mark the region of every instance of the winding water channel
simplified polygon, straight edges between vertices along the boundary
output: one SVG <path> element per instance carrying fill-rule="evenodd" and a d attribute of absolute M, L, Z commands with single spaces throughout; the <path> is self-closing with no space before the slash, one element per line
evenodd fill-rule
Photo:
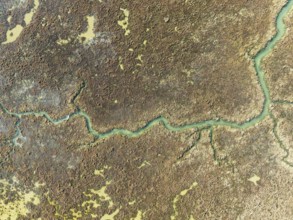
<path fill-rule="evenodd" d="M 17 113 L 9 112 L 4 106 L 0 104 L 0 108 L 6 113 L 19 119 L 16 125 L 17 129 L 16 134 L 13 140 L 15 141 L 20 134 L 19 126 L 21 117 L 24 116 L 40 116 L 44 117 L 49 121 L 54 124 L 58 124 L 68 120 L 74 117 L 83 117 L 86 121 L 88 131 L 95 137 L 99 139 L 102 138 L 107 138 L 113 135 L 125 135 L 129 137 L 136 137 L 142 135 L 146 130 L 159 123 L 163 124 L 165 128 L 171 131 L 183 131 L 187 129 L 202 129 L 207 127 L 220 126 L 227 126 L 233 128 L 241 129 L 245 129 L 255 125 L 261 121 L 270 114 L 269 110 L 271 102 L 270 92 L 265 79 L 265 74 L 261 67 L 261 64 L 264 58 L 269 54 L 284 35 L 286 31 L 286 26 L 283 20 L 286 15 L 293 5 L 293 0 L 289 0 L 282 8 L 278 14 L 275 21 L 276 27 L 276 32 L 274 36 L 266 43 L 265 47 L 260 50 L 253 58 L 254 65 L 258 80 L 264 95 L 264 101 L 262 110 L 259 115 L 253 118 L 242 123 L 238 123 L 224 120 L 220 119 L 216 120 L 207 120 L 184 125 L 182 126 L 174 126 L 169 123 L 167 119 L 161 116 L 150 121 L 144 126 L 135 131 L 131 131 L 126 129 L 119 128 L 115 128 L 105 133 L 100 133 L 93 129 L 90 116 L 86 113 L 81 110 L 75 112 L 59 119 L 55 120 L 50 117 L 47 112 L 27 112 Z"/>

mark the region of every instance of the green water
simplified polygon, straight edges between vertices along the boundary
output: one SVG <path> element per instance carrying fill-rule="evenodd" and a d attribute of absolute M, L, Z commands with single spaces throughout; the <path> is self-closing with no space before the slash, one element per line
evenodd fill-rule
<path fill-rule="evenodd" d="M 267 116 L 269 115 L 269 108 L 271 103 L 270 92 L 266 82 L 264 72 L 261 67 L 262 60 L 270 53 L 278 42 L 284 35 L 286 31 L 286 27 L 283 21 L 284 18 L 293 5 L 293 0 L 289 0 L 282 8 L 278 14 L 276 20 L 276 33 L 267 43 L 264 48 L 263 48 L 257 53 L 253 59 L 256 72 L 258 79 L 260 85 L 264 95 L 264 99 L 263 108 L 260 114 L 256 117 L 242 123 L 227 121 L 221 119 L 217 120 L 208 120 L 185 125 L 181 126 L 173 126 L 169 123 L 167 119 L 163 117 L 159 117 L 153 120 L 148 123 L 143 127 L 135 131 L 131 131 L 124 129 L 114 129 L 102 134 L 97 135 L 100 138 L 106 138 L 112 135 L 125 135 L 131 137 L 136 137 L 144 133 L 148 129 L 155 125 L 160 123 L 164 125 L 167 130 L 174 131 L 182 131 L 193 128 L 200 129 L 207 127 L 218 126 L 226 126 L 239 129 L 245 129 L 249 127 L 253 126 L 263 120 Z M 89 127 L 91 127 L 91 121 L 87 120 Z"/>
<path fill-rule="evenodd" d="M 18 127 L 22 116 L 34 116 L 38 117 L 40 116 L 44 117 L 49 121 L 54 124 L 59 124 L 63 122 L 68 120 L 73 117 L 82 117 L 85 119 L 89 133 L 98 138 L 107 138 L 113 135 L 124 135 L 130 137 L 136 137 L 142 135 L 145 131 L 158 124 L 163 124 L 165 128 L 169 130 L 178 132 L 183 131 L 189 129 L 202 129 L 207 127 L 220 126 L 227 126 L 233 128 L 241 129 L 245 129 L 255 125 L 261 121 L 270 114 L 269 109 L 271 102 L 270 92 L 265 80 L 264 72 L 261 67 L 262 60 L 271 52 L 275 46 L 284 35 L 286 31 L 286 27 L 283 21 L 283 19 L 286 15 L 293 5 L 293 0 L 289 0 L 282 8 L 278 14 L 276 18 L 276 33 L 267 43 L 264 48 L 263 48 L 257 53 L 253 59 L 254 65 L 258 79 L 260 85 L 264 95 L 264 100 L 263 107 L 261 113 L 257 116 L 249 120 L 242 123 L 238 123 L 224 120 L 220 119 L 216 120 L 207 120 L 184 125 L 182 126 L 174 126 L 169 123 L 167 119 L 162 116 L 154 119 L 149 122 L 144 126 L 135 131 L 131 131 L 126 129 L 115 128 L 105 133 L 100 133 L 93 128 L 90 116 L 85 113 L 85 112 L 78 110 L 75 112 L 62 118 L 54 120 L 45 112 L 30 112 L 14 113 L 10 112 L 6 109 L 0 104 L 0 108 L 6 113 L 18 118 L 19 120 L 16 125 L 17 129 L 16 135 L 13 140 L 15 141 L 20 134 L 20 131 Z"/>

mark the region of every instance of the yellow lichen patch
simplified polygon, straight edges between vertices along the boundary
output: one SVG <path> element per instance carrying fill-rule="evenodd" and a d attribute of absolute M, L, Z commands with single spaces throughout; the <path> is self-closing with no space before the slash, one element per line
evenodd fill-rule
<path fill-rule="evenodd" d="M 10 14 L 7 18 L 7 22 L 10 23 L 11 23 L 12 17 Z"/>
<path fill-rule="evenodd" d="M 140 62 L 141 63 L 136 65 L 141 65 L 142 62 L 143 64 L 143 58 L 142 60 L 143 55 L 142 54 L 138 54 L 137 58 L 136 59 L 140 61 Z"/>
<path fill-rule="evenodd" d="M 26 13 L 24 16 L 24 20 L 27 26 L 28 25 L 29 25 L 32 20 L 33 15 L 34 15 L 37 10 L 39 6 L 39 0 L 34 0 L 34 7 L 29 11 L 31 12 Z"/>
<path fill-rule="evenodd" d="M 95 37 L 94 26 L 94 16 L 87 16 L 87 21 L 88 27 L 87 25 L 87 30 L 79 35 L 78 36 L 79 41 L 82 43 L 86 44 L 90 42 L 91 42 L 91 40 Z"/>
<path fill-rule="evenodd" d="M 6 36 L 6 41 L 4 42 L 2 42 L 2 44 L 6 44 L 14 42 L 20 35 L 23 29 L 24 28 L 20 25 L 16 25 L 13 29 L 7 31 Z"/>
<path fill-rule="evenodd" d="M 171 220 L 175 220 L 179 213 L 178 212 L 177 208 L 177 204 L 180 198 L 180 197 L 184 197 L 187 193 L 198 185 L 197 182 L 194 182 L 189 188 L 182 191 L 177 195 L 175 197 L 173 201 L 173 207 L 174 213 L 171 217 Z"/>
<path fill-rule="evenodd" d="M 110 168 L 110 167 L 106 165 L 107 166 L 105 166 L 101 169 L 97 169 L 94 171 L 94 175 L 103 177 L 104 179 L 104 174 L 105 170 L 111 169 Z"/>
<path fill-rule="evenodd" d="M 253 176 L 247 180 L 251 182 L 255 185 L 256 186 L 259 184 L 257 183 L 260 179 L 260 177 L 256 175 Z"/>
<path fill-rule="evenodd" d="M 39 188 L 46 185 L 45 183 L 36 182 L 35 185 L 34 183 L 35 188 Z"/>
<path fill-rule="evenodd" d="M 91 214 L 92 219 L 93 218 L 97 218 L 99 216 L 96 214 Z"/>
<path fill-rule="evenodd" d="M 111 183 L 111 181 L 106 181 L 104 185 L 99 188 L 91 188 L 82 193 L 86 197 L 82 201 L 73 208 L 70 209 L 68 213 L 60 214 L 62 207 L 58 203 L 58 202 L 49 197 L 49 193 L 46 193 L 45 195 L 50 205 L 54 207 L 55 211 L 55 217 L 66 220 L 69 219 L 77 220 L 78 219 L 88 219 L 89 216 L 97 220 L 99 208 L 105 208 L 105 204 L 108 209 L 114 208 L 114 203 L 110 196 L 107 192 L 107 188 Z M 93 174 L 100 177 L 105 178 L 104 174 L 105 170 L 112 168 L 108 166 L 105 166 L 101 169 L 96 169 Z M 102 217 L 100 219 L 108 220 L 112 220 L 119 212 L 121 207 L 110 214 L 106 214 Z"/>
<path fill-rule="evenodd" d="M 138 210 L 136 217 L 129 219 L 132 220 L 142 220 L 145 213 L 144 213 L 140 210 Z"/>
<path fill-rule="evenodd" d="M 4 42 L 2 42 L 2 44 L 6 44 L 14 42 L 20 35 L 24 28 L 24 27 L 18 24 L 12 29 L 7 31 L 6 36 L 6 41 Z M 39 6 L 39 0 L 34 0 L 34 6 L 29 12 L 24 15 L 24 20 L 27 26 L 28 25 L 29 25 L 31 21 L 33 16 L 37 10 Z M 12 16 L 8 16 L 7 20 L 9 24 L 11 21 Z"/>
<path fill-rule="evenodd" d="M 111 181 L 107 181 L 106 184 L 99 189 L 90 189 L 83 193 L 83 194 L 88 198 L 84 200 L 81 205 L 78 205 L 78 207 L 70 210 L 71 214 L 71 216 L 77 216 L 83 217 L 83 215 L 87 215 L 86 216 L 94 214 L 91 212 L 102 206 L 101 202 L 107 202 L 108 204 L 108 208 L 110 208 L 114 206 L 114 204 L 111 198 L 107 193 L 106 191 L 108 186 L 111 184 Z"/>
<path fill-rule="evenodd" d="M 190 220 L 195 220 L 193 216 L 191 215 L 189 219 Z"/>
<path fill-rule="evenodd" d="M 55 42 L 59 45 L 65 45 L 69 43 L 70 39 L 59 39 Z"/>
<path fill-rule="evenodd" d="M 4 179 L 0 179 L 0 214 L 1 212 L 0 219 L 3 220 L 9 219 L 11 220 L 15 220 L 19 218 L 21 216 L 28 216 L 26 215 L 30 213 L 30 211 L 27 206 L 29 204 L 37 205 L 40 204 L 40 200 L 38 195 L 35 192 L 27 190 L 20 189 L 20 187 L 18 187 L 18 181 L 14 181 L 11 183 Z"/>
<path fill-rule="evenodd" d="M 130 205 L 134 205 L 136 202 L 136 200 L 134 200 L 128 203 Z"/>
<path fill-rule="evenodd" d="M 121 70 L 124 70 L 123 59 L 120 55 L 119 57 L 119 66 Z"/>
<path fill-rule="evenodd" d="M 130 34 L 130 30 L 128 29 L 129 21 L 129 10 L 121 8 L 120 9 L 122 12 L 123 10 L 124 16 L 125 16 L 123 20 L 119 20 L 118 23 L 118 25 L 122 27 L 122 28 L 125 32 L 125 36 L 129 35 Z"/>
<path fill-rule="evenodd" d="M 113 202 L 110 196 L 106 193 L 107 187 L 107 186 L 111 184 L 111 181 L 107 181 L 105 186 L 102 187 L 98 190 L 92 189 L 89 190 L 91 194 L 93 194 L 98 195 L 100 200 L 103 201 L 107 201 L 109 203 L 109 207 L 110 209 L 113 205 Z"/>
<path fill-rule="evenodd" d="M 106 215 L 102 216 L 101 220 L 114 220 L 114 217 L 119 213 L 120 209 L 116 209 L 113 213 L 109 214 L 104 214 Z"/>
<path fill-rule="evenodd" d="M 137 168 L 140 169 L 145 166 L 152 165 L 147 161 L 145 161 L 147 160 L 143 161 L 143 163 Z"/>
<path fill-rule="evenodd" d="M 50 199 L 49 192 L 48 192 L 44 194 L 46 195 L 45 196 L 49 204 L 53 207 L 54 207 L 55 211 L 54 215 L 55 217 L 59 217 L 66 218 L 60 214 L 59 211 L 61 208 L 61 207 L 58 203 L 58 202 L 54 200 L 51 198 Z"/>
<path fill-rule="evenodd" d="M 191 78 L 192 76 L 195 72 L 195 70 L 189 69 L 183 69 L 182 72 L 185 73 L 187 78 L 188 78 L 187 83 L 193 85 L 194 85 L 193 79 L 192 81 Z"/>
<path fill-rule="evenodd" d="M 70 209 L 73 219 L 83 218 L 82 217 L 82 212 L 80 211 L 75 211 L 74 209 Z"/>

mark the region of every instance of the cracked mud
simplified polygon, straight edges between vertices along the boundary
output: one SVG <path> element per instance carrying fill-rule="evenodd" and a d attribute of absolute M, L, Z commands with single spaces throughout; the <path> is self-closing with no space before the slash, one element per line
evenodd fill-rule
<path fill-rule="evenodd" d="M 293 109 L 291 70 L 293 66 L 291 57 L 293 0 L 265 0 L 260 2 L 236 1 L 122 1 L 96 0 L 63 1 L 27 0 L 0 0 L 0 165 L 0 219 L 172 219 L 293 219 L 292 190 L 293 144 Z"/>

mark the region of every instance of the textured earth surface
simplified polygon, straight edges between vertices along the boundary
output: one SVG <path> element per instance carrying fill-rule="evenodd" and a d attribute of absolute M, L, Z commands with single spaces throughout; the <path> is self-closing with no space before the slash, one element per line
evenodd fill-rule
<path fill-rule="evenodd" d="M 0 220 L 39 219 L 161 220 L 230 219 L 293 220 L 293 41 L 293 0 L 266 0 L 258 1 L 236 0 L 143 0 L 139 1 L 89 0 L 0 0 Z"/>

